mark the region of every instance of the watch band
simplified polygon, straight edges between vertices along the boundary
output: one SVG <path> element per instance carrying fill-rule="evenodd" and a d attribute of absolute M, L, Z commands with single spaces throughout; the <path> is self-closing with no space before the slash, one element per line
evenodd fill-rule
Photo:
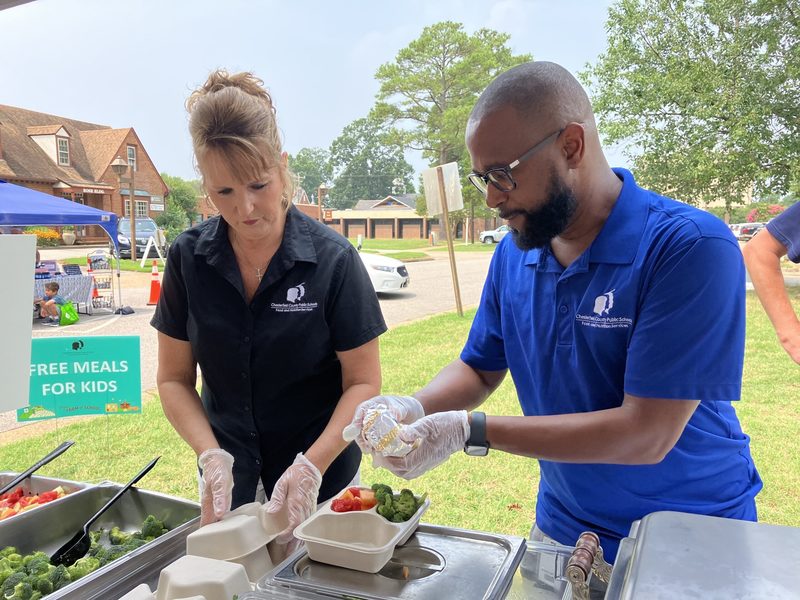
<path fill-rule="evenodd" d="M 490 446 L 486 436 L 486 415 L 482 412 L 475 411 L 471 413 L 470 424 L 470 434 L 465 445 L 465 453 L 475 456 L 485 456 L 488 452 Z"/>

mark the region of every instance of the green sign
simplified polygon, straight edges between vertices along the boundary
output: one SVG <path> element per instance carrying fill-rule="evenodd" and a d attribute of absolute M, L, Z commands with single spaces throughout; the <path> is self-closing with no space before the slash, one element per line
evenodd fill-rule
<path fill-rule="evenodd" d="M 141 414 L 140 340 L 138 336 L 83 336 L 77 337 L 37 338 L 32 340 L 29 406 L 17 411 L 17 421 L 28 421 L 80 415 L 113 414 Z"/>

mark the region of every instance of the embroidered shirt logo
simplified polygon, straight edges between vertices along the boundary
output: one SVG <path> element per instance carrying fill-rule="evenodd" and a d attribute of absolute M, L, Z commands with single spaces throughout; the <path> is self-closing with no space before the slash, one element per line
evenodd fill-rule
<path fill-rule="evenodd" d="M 632 326 L 632 319 L 628 317 L 610 316 L 611 311 L 615 304 L 615 289 L 611 289 L 595 298 L 592 310 L 592 314 L 576 314 L 576 320 L 583 326 L 602 329 L 626 329 Z"/>
<path fill-rule="evenodd" d="M 595 300 L 593 312 L 598 316 L 602 316 L 609 313 L 614 304 L 614 289 L 613 289 L 597 297 Z"/>
<path fill-rule="evenodd" d="M 289 288 L 287 292 L 287 302 L 294 303 L 298 303 L 305 296 L 305 291 L 304 282 L 294 287 Z"/>
<path fill-rule="evenodd" d="M 286 292 L 286 302 L 272 302 L 270 306 L 275 312 L 289 313 L 308 312 L 315 310 L 318 306 L 318 302 L 303 302 L 306 295 L 305 281 L 295 286 L 288 288 Z"/>

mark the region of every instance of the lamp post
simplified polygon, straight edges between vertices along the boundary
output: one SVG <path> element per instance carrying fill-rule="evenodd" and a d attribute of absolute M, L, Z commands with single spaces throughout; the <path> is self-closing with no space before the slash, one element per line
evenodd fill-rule
<path fill-rule="evenodd" d="M 317 196 L 319 215 L 318 221 L 324 222 L 323 213 L 323 199 L 329 190 L 324 183 L 318 186 L 317 192 Z"/>
<path fill-rule="evenodd" d="M 130 176 L 127 180 L 129 185 L 130 219 L 130 233 L 131 255 L 131 260 L 135 262 L 137 260 L 136 251 L 136 215 L 134 169 L 124 160 L 118 155 L 115 160 L 111 162 L 111 168 L 118 177 L 120 182 L 120 195 L 122 198 L 122 182 L 125 181 L 122 177 L 123 173 L 130 168 Z M 123 200 L 123 215 L 124 213 L 124 198 Z"/>

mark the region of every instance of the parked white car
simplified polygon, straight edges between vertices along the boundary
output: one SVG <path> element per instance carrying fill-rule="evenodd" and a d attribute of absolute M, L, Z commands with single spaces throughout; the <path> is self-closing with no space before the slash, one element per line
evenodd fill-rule
<path fill-rule="evenodd" d="M 367 253 L 358 253 L 366 267 L 374 288 L 376 292 L 390 292 L 399 291 L 409 285 L 410 280 L 406 266 L 401 261 L 388 257 L 377 254 Z"/>
<path fill-rule="evenodd" d="M 483 231 L 479 234 L 480 242 L 488 244 L 499 243 L 510 231 L 509 225 L 503 225 L 493 230 Z"/>

